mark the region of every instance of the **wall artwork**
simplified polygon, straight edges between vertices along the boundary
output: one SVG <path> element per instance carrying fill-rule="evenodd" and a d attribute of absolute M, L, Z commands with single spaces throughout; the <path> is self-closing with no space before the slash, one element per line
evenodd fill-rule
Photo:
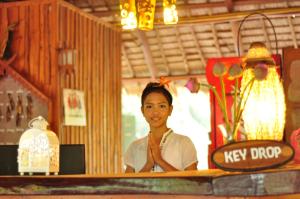
<path fill-rule="evenodd" d="M 64 113 L 64 124 L 68 126 L 86 126 L 86 116 L 84 98 L 84 92 L 78 90 L 68 89 L 63 89 L 63 93 Z"/>
<path fill-rule="evenodd" d="M 28 123 L 31 119 L 36 117 L 41 116 L 47 119 L 48 117 L 49 101 L 47 97 L 43 95 L 34 87 L 22 77 L 11 68 L 6 68 L 4 73 L 0 74 L 0 145 L 5 145 L 18 144 L 21 135 L 28 127 Z"/>
<path fill-rule="evenodd" d="M 289 48 L 284 48 L 283 51 L 283 71 L 284 87 L 286 99 L 286 123 L 285 130 L 286 140 L 289 141 L 289 139 L 293 131 L 299 128 L 300 128 L 300 83 L 299 79 L 300 73 L 300 51 L 299 49 Z"/>

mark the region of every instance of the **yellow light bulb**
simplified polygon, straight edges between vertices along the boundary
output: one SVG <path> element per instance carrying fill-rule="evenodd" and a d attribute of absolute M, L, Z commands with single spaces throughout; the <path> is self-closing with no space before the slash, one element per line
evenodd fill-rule
<path fill-rule="evenodd" d="M 177 24 L 178 20 L 178 14 L 176 8 L 176 1 L 174 0 L 170 2 L 168 1 L 170 0 L 164 0 L 163 6 L 164 8 L 163 12 L 164 16 L 164 23 L 167 24 Z"/>
<path fill-rule="evenodd" d="M 128 29 L 135 29 L 137 26 L 136 10 L 135 1 L 133 0 L 121 0 L 120 3 L 120 10 L 121 22 L 122 28 L 127 30 Z"/>

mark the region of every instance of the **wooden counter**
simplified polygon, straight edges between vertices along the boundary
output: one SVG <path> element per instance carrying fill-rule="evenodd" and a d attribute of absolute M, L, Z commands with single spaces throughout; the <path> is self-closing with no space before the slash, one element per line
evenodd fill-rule
<path fill-rule="evenodd" d="M 279 169 L 267 170 L 260 172 L 243 173 L 235 172 L 226 172 L 219 170 L 210 170 L 187 172 L 129 174 L 94 176 L 85 175 L 59 176 L 0 176 L 0 197 L 4 197 L 9 199 L 16 198 L 51 198 L 55 199 L 64 198 L 76 199 L 93 198 L 186 198 L 238 198 L 257 198 L 262 195 L 265 198 L 300 198 L 300 166 L 288 166 Z"/>

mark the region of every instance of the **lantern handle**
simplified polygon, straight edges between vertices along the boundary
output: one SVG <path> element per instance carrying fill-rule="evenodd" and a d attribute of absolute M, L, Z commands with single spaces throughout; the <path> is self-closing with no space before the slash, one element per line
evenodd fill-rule
<path fill-rule="evenodd" d="M 242 26 L 246 20 L 250 17 L 254 15 L 260 15 L 264 17 L 266 19 L 267 19 L 271 26 L 275 37 L 276 53 L 277 55 L 278 53 L 278 44 L 276 32 L 273 24 L 269 17 L 268 17 L 264 14 L 259 12 L 255 12 L 253 13 L 252 13 L 243 18 L 243 19 L 240 24 L 239 27 L 238 31 L 237 40 L 238 57 L 240 57 L 240 46 L 239 44 L 240 33 Z"/>
<path fill-rule="evenodd" d="M 239 26 L 237 37 L 237 43 L 238 57 L 240 57 L 240 33 L 242 26 L 246 20 L 250 17 L 254 15 L 258 15 L 262 16 L 266 19 L 267 19 L 272 28 L 275 38 L 276 51 L 276 55 L 280 54 L 278 52 L 278 44 L 277 37 L 276 33 L 275 28 L 272 22 L 268 16 L 262 13 L 258 12 L 255 12 L 250 14 L 245 17 L 244 17 Z M 279 64 L 280 72 L 280 78 L 284 77 L 283 76 L 282 66 L 280 62 Z M 271 53 L 272 55 L 272 52 L 270 48 Z"/>
<path fill-rule="evenodd" d="M 48 125 L 48 122 L 41 116 L 37 116 L 39 117 L 36 117 L 30 120 L 28 124 L 28 127 L 31 128 L 36 128 L 46 130 Z"/>

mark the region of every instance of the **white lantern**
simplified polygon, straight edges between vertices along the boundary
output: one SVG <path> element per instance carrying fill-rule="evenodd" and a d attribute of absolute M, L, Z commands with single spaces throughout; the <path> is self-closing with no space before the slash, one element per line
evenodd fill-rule
<path fill-rule="evenodd" d="M 29 122 L 29 129 L 24 132 L 21 137 L 19 141 L 18 156 L 18 170 L 20 175 L 24 175 L 25 172 L 28 172 L 30 176 L 34 173 L 44 173 L 49 176 L 49 173 L 53 173 L 57 175 L 59 171 L 59 141 L 55 133 L 51 131 L 47 130 L 48 123 L 43 117 L 39 116 L 39 117 L 35 118 Z"/>

